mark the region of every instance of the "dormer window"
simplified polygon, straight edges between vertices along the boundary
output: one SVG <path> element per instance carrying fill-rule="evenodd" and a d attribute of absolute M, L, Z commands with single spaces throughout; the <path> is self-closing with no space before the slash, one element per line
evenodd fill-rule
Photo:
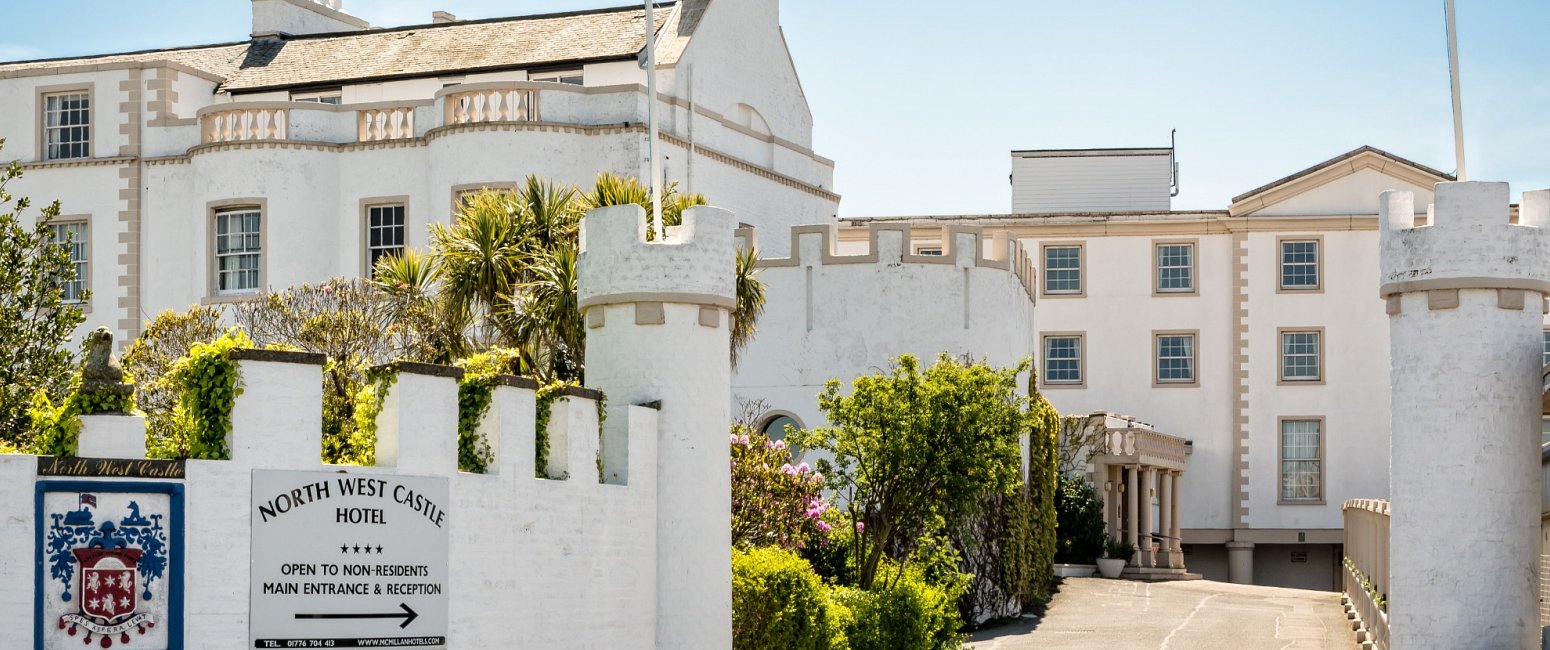
<path fill-rule="evenodd" d="M 292 92 L 290 96 L 291 101 L 300 102 L 311 102 L 335 105 L 342 104 L 342 93 L 341 89 L 336 88 L 334 89 L 317 91 L 301 92 Z"/>
<path fill-rule="evenodd" d="M 555 71 L 530 74 L 528 79 L 531 81 L 559 83 L 573 85 L 583 85 L 583 70 L 577 70 Z"/>

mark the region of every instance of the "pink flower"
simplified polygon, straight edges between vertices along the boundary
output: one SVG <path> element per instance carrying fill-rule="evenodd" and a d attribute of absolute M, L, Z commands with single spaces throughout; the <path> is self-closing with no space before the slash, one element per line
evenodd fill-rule
<path fill-rule="evenodd" d="M 812 480 L 817 483 L 821 483 L 823 480 L 823 475 L 818 472 L 814 472 L 812 476 Z"/>
<path fill-rule="evenodd" d="M 799 464 L 797 468 L 799 473 L 806 474 L 810 472 L 811 470 L 807 463 L 804 462 Z"/>
<path fill-rule="evenodd" d="M 826 522 L 819 520 L 816 525 L 819 530 L 824 533 L 830 532 L 831 526 Z"/>
<path fill-rule="evenodd" d="M 788 463 L 787 464 L 783 464 L 780 470 L 783 474 L 792 475 L 797 475 L 797 469 Z"/>
<path fill-rule="evenodd" d="M 864 533 L 865 529 L 865 523 L 859 521 L 855 523 L 855 529 L 857 533 Z"/>

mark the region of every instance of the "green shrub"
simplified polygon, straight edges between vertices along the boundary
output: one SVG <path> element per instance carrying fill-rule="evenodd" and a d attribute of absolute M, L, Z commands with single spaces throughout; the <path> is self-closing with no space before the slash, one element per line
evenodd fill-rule
<path fill-rule="evenodd" d="M 902 568 L 886 559 L 871 592 L 847 587 L 835 587 L 833 598 L 849 611 L 850 617 L 844 630 L 850 650 L 957 650 L 963 643 L 958 602 L 967 589 L 969 576 L 950 569 L 944 573 L 938 563 L 914 561 Z"/>
<path fill-rule="evenodd" d="M 853 625 L 853 619 L 832 604 L 826 587 L 807 562 L 793 552 L 775 547 L 762 547 L 749 550 L 734 550 L 732 557 L 733 583 L 733 647 L 738 650 L 836 650 L 846 647 L 842 630 L 848 620 Z"/>
<path fill-rule="evenodd" d="M 1058 541 L 1054 562 L 1063 563 L 1091 564 L 1103 554 L 1105 529 L 1102 511 L 1103 505 L 1094 488 L 1083 478 L 1062 476 L 1056 498 L 1056 505 L 1058 520 Z"/>

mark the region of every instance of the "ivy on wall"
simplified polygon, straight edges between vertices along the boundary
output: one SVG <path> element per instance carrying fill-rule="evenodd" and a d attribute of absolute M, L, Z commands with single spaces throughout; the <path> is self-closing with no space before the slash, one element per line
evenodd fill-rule
<path fill-rule="evenodd" d="M 397 383 L 399 374 L 395 366 L 388 365 L 367 369 L 365 385 L 354 396 L 354 410 L 352 415 L 355 425 L 354 437 L 357 441 L 353 446 L 360 450 L 353 464 L 368 466 L 375 465 L 375 451 L 378 429 L 377 420 L 389 391 Z"/>
<path fill-rule="evenodd" d="M 192 424 L 189 433 L 189 458 L 226 461 L 232 452 L 226 442 L 232 427 L 231 414 L 235 399 L 242 391 L 238 363 L 230 358 L 232 350 L 253 348 L 252 340 L 240 329 L 232 328 L 215 341 L 207 343 L 195 343 L 186 356 L 176 362 L 170 373 L 174 385 L 178 387 L 181 405 Z"/>

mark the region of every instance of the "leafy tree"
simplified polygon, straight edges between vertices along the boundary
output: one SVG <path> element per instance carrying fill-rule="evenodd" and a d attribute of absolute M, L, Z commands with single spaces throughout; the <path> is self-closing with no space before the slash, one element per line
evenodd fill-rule
<path fill-rule="evenodd" d="M 870 589 L 886 551 L 902 558 L 911 543 L 936 529 L 943 522 L 958 522 L 973 512 L 987 495 L 1010 495 L 1019 484 L 1020 465 L 1019 438 L 1030 429 L 1035 414 L 1033 401 L 1017 393 L 1017 375 L 1028 368 L 1027 360 L 1012 368 L 995 369 L 983 363 L 958 361 L 944 354 L 924 370 L 913 355 L 903 355 L 893 362 L 890 372 L 857 377 L 850 395 L 842 395 L 839 381 L 831 379 L 817 399 L 831 426 L 794 434 L 796 444 L 829 452 L 835 459 L 818 461 L 830 489 L 844 502 L 858 530 L 854 548 L 858 569 L 858 586 Z"/>
<path fill-rule="evenodd" d="M 441 276 L 441 268 L 436 258 L 412 249 L 406 249 L 399 253 L 390 254 L 378 260 L 369 284 L 376 290 L 376 313 L 383 331 L 390 337 L 390 347 L 397 350 L 400 358 L 412 361 L 447 364 L 469 354 L 463 334 L 469 325 L 467 320 L 440 308 L 437 301 L 437 284 Z"/>
<path fill-rule="evenodd" d="M 4 189 L 7 183 L 23 175 L 20 166 L 13 161 L 0 174 L 0 440 L 24 448 L 31 440 L 29 411 L 38 392 L 57 403 L 64 401 L 74 367 L 75 353 L 67 344 L 75 328 L 85 320 L 81 306 L 63 301 L 64 284 L 75 279 L 75 268 L 64 245 L 55 241 L 51 224 L 60 212 L 58 201 L 40 209 L 30 227 L 24 223 L 23 213 L 32 205 L 27 197 L 14 197 Z"/>
<path fill-rule="evenodd" d="M 734 369 L 737 365 L 740 353 L 752 340 L 757 330 L 757 322 L 764 309 L 766 300 L 764 284 L 757 278 L 758 253 L 756 249 L 748 248 L 738 250 L 735 268 L 736 306 L 731 315 L 731 362 Z"/>
<path fill-rule="evenodd" d="M 371 456 L 370 441 L 356 436 L 354 418 L 355 396 L 364 385 L 366 368 L 397 358 L 396 339 L 379 326 L 380 298 L 367 282 L 335 278 L 318 285 L 301 284 L 279 292 L 261 294 L 257 300 L 236 304 L 236 320 L 257 345 L 290 348 L 325 354 L 328 360 L 324 368 L 323 410 L 323 460 L 335 463 L 364 463 Z"/>

